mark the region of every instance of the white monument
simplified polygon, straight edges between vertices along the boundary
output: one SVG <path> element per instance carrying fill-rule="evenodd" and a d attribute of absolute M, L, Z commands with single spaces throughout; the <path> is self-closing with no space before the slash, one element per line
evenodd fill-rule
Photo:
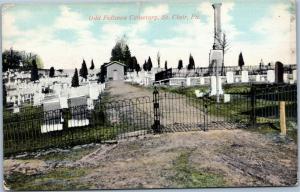
<path fill-rule="evenodd" d="M 227 73 L 226 71 L 226 80 L 228 84 L 230 84 L 234 83 L 234 73 L 232 71 L 228 71 Z"/>
<path fill-rule="evenodd" d="M 268 70 L 267 73 L 267 81 L 270 83 L 274 83 L 275 81 L 275 71 L 273 70 Z"/>
<path fill-rule="evenodd" d="M 242 75 L 241 79 L 242 83 L 248 83 L 249 81 L 248 71 L 242 71 Z"/>
<path fill-rule="evenodd" d="M 219 95 L 217 94 L 221 95 L 224 94 L 222 87 L 222 81 L 219 77 L 213 76 L 211 76 L 211 85 L 210 92 L 210 96 Z M 217 80 L 218 78 L 218 82 Z"/>

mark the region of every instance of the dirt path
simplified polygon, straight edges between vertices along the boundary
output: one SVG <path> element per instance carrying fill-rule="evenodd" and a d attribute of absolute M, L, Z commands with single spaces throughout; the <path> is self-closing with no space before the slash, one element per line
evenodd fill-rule
<path fill-rule="evenodd" d="M 151 135 L 129 140 L 125 140 L 113 145 L 102 145 L 94 148 L 88 155 L 78 153 L 74 160 L 74 154 L 78 149 L 74 149 L 67 153 L 52 155 L 51 158 L 44 156 L 37 157 L 33 160 L 24 160 L 23 168 L 19 165 L 22 160 L 5 160 L 4 165 L 5 177 L 9 186 L 13 189 L 19 189 L 28 190 L 32 189 L 39 190 L 45 189 L 49 190 L 88 189 L 109 189 L 132 188 L 166 188 L 189 187 L 211 187 L 230 186 L 234 187 L 243 186 L 284 186 L 295 185 L 297 181 L 297 147 L 294 142 L 284 143 L 276 142 L 273 138 L 257 133 L 241 130 L 214 130 L 206 132 L 200 132 L 172 133 L 157 135 Z M 59 165 L 53 165 L 59 158 L 63 158 Z M 38 171 L 35 175 L 31 168 Z"/>
<path fill-rule="evenodd" d="M 160 121 L 163 129 L 163 131 L 170 132 L 181 131 L 202 130 L 204 126 L 205 117 L 202 108 L 201 104 L 194 99 L 188 98 L 182 95 L 160 91 L 159 94 Z M 135 98 L 144 97 L 148 97 L 147 101 L 139 102 L 140 110 L 146 111 L 143 108 L 147 108 L 147 113 L 148 115 L 144 117 L 146 119 L 153 118 L 153 91 L 142 87 L 134 86 L 130 85 L 129 83 L 125 83 L 121 81 L 110 81 L 107 86 L 107 90 L 112 100 L 117 101 L 125 99 L 130 99 L 135 102 Z M 145 102 L 144 106 L 142 102 Z M 211 116 L 210 119 L 214 119 Z"/>

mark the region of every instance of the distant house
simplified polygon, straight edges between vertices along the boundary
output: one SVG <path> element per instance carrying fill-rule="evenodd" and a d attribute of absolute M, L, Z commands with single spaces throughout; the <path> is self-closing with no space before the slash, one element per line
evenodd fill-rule
<path fill-rule="evenodd" d="M 125 67 L 126 65 L 120 62 L 116 61 L 112 61 L 108 63 L 103 64 L 106 72 L 105 77 L 106 75 L 106 80 L 124 80 L 125 72 Z"/>

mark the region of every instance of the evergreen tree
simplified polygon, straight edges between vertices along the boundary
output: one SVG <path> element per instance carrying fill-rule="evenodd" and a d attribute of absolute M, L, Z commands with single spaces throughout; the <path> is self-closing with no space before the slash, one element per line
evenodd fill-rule
<path fill-rule="evenodd" d="M 192 55 L 190 53 L 188 68 L 187 66 L 188 70 L 196 69 L 195 68 L 195 63 Z"/>
<path fill-rule="evenodd" d="M 138 65 L 137 60 L 135 56 L 133 57 L 131 57 L 131 62 L 129 66 L 131 72 L 132 71 L 133 72 L 136 68 L 137 63 Z"/>
<path fill-rule="evenodd" d="M 135 72 L 136 70 L 137 74 L 141 71 L 141 68 L 139 64 L 137 63 L 135 67 Z"/>
<path fill-rule="evenodd" d="M 131 61 L 132 61 L 131 53 L 129 49 L 128 45 L 125 45 L 125 47 L 123 51 L 122 49 L 123 61 L 127 66 L 128 68 L 132 70 L 134 68 L 129 66 Z"/>
<path fill-rule="evenodd" d="M 90 69 L 93 70 L 95 68 L 94 63 L 92 58 L 91 63 Z"/>
<path fill-rule="evenodd" d="M 34 82 L 38 80 L 39 79 L 38 70 L 35 58 L 32 62 L 31 75 L 31 81 L 35 81 Z"/>
<path fill-rule="evenodd" d="M 85 61 L 84 59 L 79 73 L 82 78 L 83 76 L 83 78 L 87 79 L 88 71 L 87 66 Z"/>
<path fill-rule="evenodd" d="M 146 71 L 148 70 L 148 68 L 146 60 L 145 61 L 143 65 L 143 70 Z"/>
<path fill-rule="evenodd" d="M 183 67 L 183 61 L 180 59 L 178 63 L 178 70 L 180 71 Z"/>
<path fill-rule="evenodd" d="M 105 64 L 101 65 L 100 70 L 98 82 L 103 83 L 105 82 L 106 74 L 106 67 L 103 65 Z"/>
<path fill-rule="evenodd" d="M 147 63 L 147 70 L 150 71 L 151 71 L 152 67 L 153 67 L 152 62 L 150 56 L 149 57 Z"/>
<path fill-rule="evenodd" d="M 165 70 L 167 70 L 168 69 L 167 62 L 166 60 L 165 62 Z"/>
<path fill-rule="evenodd" d="M 49 72 L 49 76 L 50 78 L 54 77 L 55 73 L 55 71 L 54 67 L 51 67 Z"/>
<path fill-rule="evenodd" d="M 79 87 L 79 80 L 77 68 L 75 68 L 75 70 L 74 74 L 72 78 L 71 86 L 74 87 Z"/>
<path fill-rule="evenodd" d="M 4 80 L 2 81 L 3 85 L 3 107 L 7 106 L 6 105 L 6 101 L 7 93 L 5 84 Z"/>
<path fill-rule="evenodd" d="M 240 67 L 241 71 L 243 67 L 245 63 L 244 64 L 244 59 L 243 58 L 242 51 L 239 55 L 238 66 Z"/>

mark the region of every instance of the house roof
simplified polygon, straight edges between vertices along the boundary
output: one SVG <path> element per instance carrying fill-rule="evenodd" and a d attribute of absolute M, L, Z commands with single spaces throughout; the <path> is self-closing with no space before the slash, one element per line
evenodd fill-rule
<path fill-rule="evenodd" d="M 104 66 L 107 67 L 114 64 L 118 64 L 124 66 L 125 68 L 126 65 L 125 64 L 118 61 L 112 61 L 108 63 L 105 63 Z"/>

